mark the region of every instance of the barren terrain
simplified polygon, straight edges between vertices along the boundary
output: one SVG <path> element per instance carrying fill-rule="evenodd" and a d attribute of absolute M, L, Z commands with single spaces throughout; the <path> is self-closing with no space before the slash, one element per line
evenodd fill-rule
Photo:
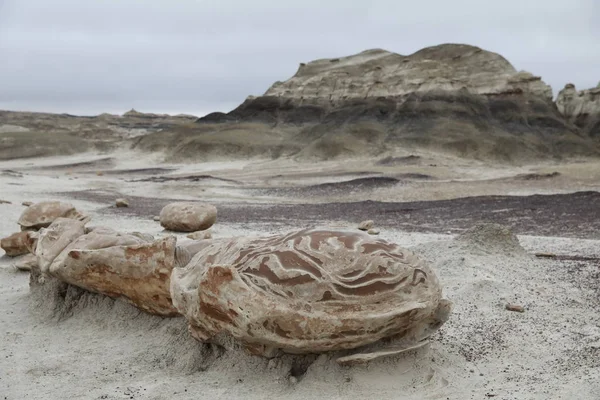
<path fill-rule="evenodd" d="M 456 304 L 453 314 L 428 347 L 359 367 L 339 367 L 330 355 L 299 357 L 288 356 L 270 361 L 235 351 L 226 352 L 190 339 L 183 318 L 164 319 L 147 315 L 127 304 L 77 290 L 51 301 L 29 291 L 29 274 L 13 268 L 14 258 L 0 257 L 0 326 L 4 329 L 0 346 L 0 393 L 6 399 L 192 399 L 335 398 L 380 399 L 590 399 L 600 397 L 600 249 L 600 162 L 586 159 L 515 166 L 463 160 L 429 152 L 409 153 L 395 159 L 354 159 L 305 164 L 288 158 L 191 164 L 166 163 L 161 156 L 126 152 L 91 152 L 77 155 L 0 161 L 0 199 L 11 202 L 0 204 L 0 235 L 4 237 L 17 230 L 22 201 L 67 200 L 93 216 L 92 225 L 106 225 L 120 230 L 146 232 L 156 236 L 167 235 L 153 218 L 172 199 L 192 199 L 211 202 L 220 210 L 213 236 L 262 235 L 315 225 L 342 225 L 354 227 L 362 220 L 373 219 L 384 238 L 412 248 L 431 262 L 443 285 L 445 296 Z M 455 237 L 482 222 L 495 222 L 511 227 L 525 250 L 507 245 L 502 238 L 483 236 L 478 241 L 462 242 Z M 130 208 L 114 208 L 117 196 L 130 200 Z M 506 311 L 507 302 L 524 306 L 525 313 Z M 536 257 L 534 253 L 551 253 L 553 257 Z"/>

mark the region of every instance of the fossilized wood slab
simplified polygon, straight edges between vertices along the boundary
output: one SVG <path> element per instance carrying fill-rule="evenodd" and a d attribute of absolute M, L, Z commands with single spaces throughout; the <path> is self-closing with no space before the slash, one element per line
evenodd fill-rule
<path fill-rule="evenodd" d="M 277 348 L 290 353 L 305 353 L 357 348 L 391 336 L 420 340 L 443 323 L 437 317 L 442 291 L 436 276 L 428 265 L 411 252 L 393 244 L 359 231 L 335 231 L 324 229 L 311 229 L 263 238 L 237 238 L 210 240 L 199 250 L 185 268 L 174 268 L 171 280 L 171 291 L 174 306 L 189 320 L 193 336 L 200 340 L 209 340 L 216 335 L 226 332 L 246 344 L 247 348 L 257 354 L 266 354 Z"/>

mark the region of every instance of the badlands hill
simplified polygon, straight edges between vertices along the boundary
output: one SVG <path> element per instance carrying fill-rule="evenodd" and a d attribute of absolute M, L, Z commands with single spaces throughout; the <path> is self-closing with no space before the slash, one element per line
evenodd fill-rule
<path fill-rule="evenodd" d="M 559 111 L 571 122 L 578 126 L 585 135 L 600 139 L 600 83 L 594 88 L 578 91 L 573 84 L 568 84 L 559 92 L 556 103 Z"/>
<path fill-rule="evenodd" d="M 0 135 L 13 135 L 0 141 L 0 157 L 15 154 L 14 148 L 20 146 L 19 138 L 36 133 L 54 132 L 69 145 L 32 152 L 61 151 L 71 153 L 94 147 L 122 145 L 143 151 L 164 152 L 169 161 L 278 157 L 290 156 L 300 160 L 321 160 L 351 157 L 393 158 L 422 150 L 440 152 L 467 158 L 514 162 L 542 159 L 600 155 L 600 124 L 594 114 L 598 109 L 598 88 L 578 93 L 572 85 L 565 87 L 554 104 L 551 89 L 540 77 L 516 69 L 501 55 L 472 46 L 459 44 L 445 44 L 426 48 L 406 56 L 379 49 L 371 50 L 347 57 L 318 60 L 301 64 L 295 75 L 285 82 L 276 82 L 262 96 L 250 97 L 230 113 L 213 113 L 195 120 L 188 116 L 170 116 L 130 112 L 121 116 L 75 117 L 63 115 L 51 117 L 47 114 L 22 114 L 15 123 L 15 113 L 0 112 Z M 27 134 L 13 132 L 8 126 L 30 129 Z M 36 135 L 36 140 L 47 141 L 48 137 Z M 16 154 L 31 155 L 31 149 Z"/>
<path fill-rule="evenodd" d="M 446 44 L 423 49 L 407 56 L 377 49 L 342 58 L 324 59 L 301 64 L 295 75 L 285 82 L 276 82 L 261 97 L 250 97 L 232 112 L 210 114 L 198 120 L 198 126 L 194 130 L 175 133 L 163 142 L 182 142 L 170 151 L 174 157 L 200 156 L 203 148 L 222 153 L 270 154 L 275 157 L 284 154 L 307 159 L 327 159 L 346 156 L 372 156 L 389 155 L 402 150 L 424 148 L 473 158 L 515 161 L 524 159 L 598 154 L 598 144 L 570 120 L 562 115 L 552 100 L 552 89 L 539 77 L 516 69 L 502 56 L 473 46 L 454 44 Z M 155 149 L 160 135 L 151 135 L 140 139 L 139 148 Z M 253 145 L 244 148 L 242 138 Z"/>
<path fill-rule="evenodd" d="M 0 160 L 19 158 L 74 154 L 90 150 L 110 150 L 127 143 L 133 138 L 147 134 L 171 129 L 176 126 L 194 121 L 196 117 L 184 115 L 173 116 L 154 114 L 146 114 L 131 110 L 121 115 L 103 114 L 96 116 L 78 116 L 63 114 L 5 111 L 0 110 Z"/>

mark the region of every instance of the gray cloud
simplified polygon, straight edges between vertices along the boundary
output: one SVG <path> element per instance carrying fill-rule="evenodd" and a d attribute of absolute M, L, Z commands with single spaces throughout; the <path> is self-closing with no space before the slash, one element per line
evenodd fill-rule
<path fill-rule="evenodd" d="M 291 77 L 300 63 L 319 58 L 349 55 L 371 48 L 381 48 L 407 55 L 423 47 L 448 42 L 472 44 L 502 54 L 516 67 L 540 75 L 553 87 L 555 94 L 569 81 L 581 88 L 594 87 L 600 79 L 600 28 L 594 23 L 600 16 L 600 2 L 593 0 L 566 1 L 506 0 L 500 3 L 471 0 L 405 2 L 376 0 L 368 2 L 331 1 L 219 1 L 107 0 L 94 2 L 75 0 L 0 0 L 0 108 L 93 114 L 107 111 L 121 113 L 132 107 L 142 111 L 202 114 L 216 110 L 227 111 L 239 104 L 248 95 L 262 94 L 273 82 Z"/>

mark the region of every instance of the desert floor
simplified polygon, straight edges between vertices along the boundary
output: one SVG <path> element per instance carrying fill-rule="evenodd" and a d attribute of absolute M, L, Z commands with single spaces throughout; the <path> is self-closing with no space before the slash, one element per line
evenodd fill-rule
<path fill-rule="evenodd" d="M 384 238 L 411 248 L 431 262 L 444 287 L 444 296 L 456 304 L 451 318 L 424 348 L 362 366 L 339 367 L 331 354 L 309 357 L 288 356 L 271 361 L 234 351 L 208 349 L 188 337 L 183 318 L 164 319 L 147 315 L 124 303 L 96 295 L 82 296 L 70 310 L 50 310 L 29 291 L 29 273 L 14 269 L 15 258 L 0 257 L 0 399 L 262 399 L 266 398 L 387 399 L 600 399 L 600 161 L 547 162 L 523 167 L 491 165 L 425 153 L 380 163 L 369 160 L 299 164 L 291 160 L 257 160 L 187 164 L 163 164 L 159 157 L 124 152 L 115 154 L 88 154 L 68 157 L 25 159 L 0 162 L 0 198 L 12 204 L 0 204 L 0 237 L 19 230 L 16 221 L 23 210 L 22 201 L 67 200 L 93 217 L 91 225 L 104 225 L 124 231 L 148 232 L 156 236 L 168 235 L 153 218 L 169 200 L 190 199 L 212 202 L 220 210 L 213 236 L 262 235 L 315 225 L 340 225 L 354 227 L 362 220 L 373 219 Z M 485 236 L 476 241 L 462 242 L 458 236 L 481 222 L 496 222 L 510 227 L 518 236 L 522 249 L 499 237 Z M 131 202 L 128 208 L 114 208 L 114 200 L 123 196 Z M 506 311 L 506 303 L 523 305 L 525 313 Z M 534 253 L 553 253 L 555 257 L 536 257 Z"/>

